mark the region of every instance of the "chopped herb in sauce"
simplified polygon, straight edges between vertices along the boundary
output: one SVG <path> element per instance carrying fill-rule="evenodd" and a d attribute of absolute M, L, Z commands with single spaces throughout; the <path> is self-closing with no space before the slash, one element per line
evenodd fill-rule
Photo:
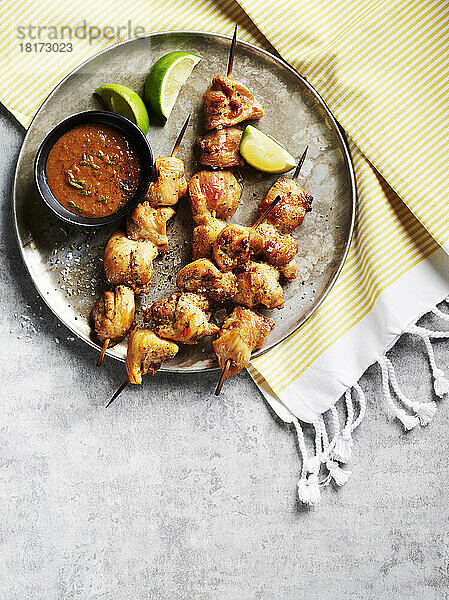
<path fill-rule="evenodd" d="M 73 187 L 77 188 L 78 189 L 83 189 L 84 187 L 82 182 L 78 181 L 75 180 L 72 171 L 68 170 L 66 173 L 68 183 Z"/>
<path fill-rule="evenodd" d="M 85 212 L 84 211 L 84 210 L 72 201 L 68 201 L 68 205 L 75 209 L 77 211 L 81 213 Z"/>

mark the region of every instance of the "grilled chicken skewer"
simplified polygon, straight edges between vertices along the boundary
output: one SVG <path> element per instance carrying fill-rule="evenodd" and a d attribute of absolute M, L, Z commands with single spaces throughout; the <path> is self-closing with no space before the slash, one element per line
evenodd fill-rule
<path fill-rule="evenodd" d="M 111 283 L 119 283 L 123 280 L 138 293 L 146 289 L 152 274 L 152 260 L 160 253 L 165 253 L 168 247 L 166 228 L 167 221 L 174 216 L 175 212 L 170 206 L 176 203 L 180 197 L 187 192 L 187 183 L 184 176 L 184 166 L 182 160 L 175 158 L 189 121 L 189 115 L 178 137 L 170 157 L 160 157 L 155 161 L 162 161 L 155 166 L 158 173 L 158 179 L 150 185 L 145 201 L 137 206 L 127 220 L 127 235 L 119 231 L 114 233 L 108 242 L 105 252 L 105 268 L 107 277 Z"/>
<path fill-rule="evenodd" d="M 216 301 L 231 300 L 248 307 L 252 307 L 261 304 L 268 308 L 281 308 L 284 303 L 284 295 L 283 290 L 279 283 L 279 271 L 270 265 L 250 261 L 251 251 L 255 247 L 250 243 L 254 228 L 235 225 L 225 227 L 231 232 L 241 232 L 241 236 L 235 244 L 235 253 L 229 250 L 229 254 L 222 253 L 229 261 L 234 261 L 229 268 L 227 264 L 221 270 L 207 258 L 201 258 L 187 265 L 180 270 L 177 277 L 177 287 L 183 291 L 194 292 L 207 295 Z M 281 198 L 276 198 L 268 208 L 272 211 Z M 259 225 L 261 220 L 269 214 L 269 209 L 254 224 Z M 245 269 L 239 269 L 240 262 L 245 265 Z M 218 267 L 223 265 L 217 261 Z M 231 241 L 235 242 L 235 236 Z M 236 274 L 232 270 L 236 268 Z"/>
<path fill-rule="evenodd" d="M 268 254 L 266 241 L 272 239 L 271 249 L 276 249 L 274 242 L 276 230 L 280 230 L 282 241 L 291 247 L 290 253 L 286 251 L 280 253 L 285 263 L 279 267 L 291 270 L 284 270 L 284 274 L 293 278 L 297 275 L 297 268 L 291 253 L 296 248 L 287 238 L 294 241 L 288 234 L 301 223 L 305 215 L 311 208 L 312 198 L 295 184 L 305 159 L 308 147 L 306 147 L 293 176 L 292 180 L 277 181 L 271 188 L 258 210 L 260 216 L 253 227 L 264 240 L 265 258 L 272 259 L 274 253 Z M 213 344 L 222 372 L 215 394 L 220 394 L 225 379 L 240 371 L 248 364 L 252 351 L 261 347 L 274 323 L 261 322 L 265 317 L 240 306 L 235 309 L 225 321 L 219 335 Z M 237 275 L 237 284 L 238 292 L 233 299 L 237 303 L 248 306 L 254 306 L 258 304 L 273 307 L 284 299 L 281 285 L 277 295 L 275 286 L 279 279 L 279 271 L 268 264 L 250 262 L 249 268 Z M 254 278 L 258 278 L 260 269 L 273 269 L 272 273 L 266 272 L 264 279 L 272 282 L 270 287 L 254 285 Z M 218 240 L 225 235 L 226 228 L 224 228 L 214 244 L 214 258 L 219 244 Z M 287 188 L 287 193 L 281 194 L 279 188 L 283 191 Z M 260 245 L 260 239 L 255 242 Z"/>
<path fill-rule="evenodd" d="M 307 147 L 298 164 L 293 179 L 279 178 L 276 183 L 272 186 L 258 208 L 259 218 L 254 225 L 250 228 L 239 225 L 229 225 L 221 229 L 212 245 L 212 255 L 219 268 L 224 271 L 234 270 L 248 265 L 253 255 L 258 255 L 270 265 L 275 266 L 289 280 L 294 279 L 299 273 L 294 259 L 298 251 L 298 245 L 296 241 L 290 234 L 292 230 L 302 222 L 306 213 L 311 210 L 311 198 L 295 183 L 307 152 Z"/>
<path fill-rule="evenodd" d="M 151 329 L 145 328 L 136 328 L 130 334 L 128 341 L 128 347 L 126 361 L 126 369 L 128 377 L 115 393 L 106 406 L 107 408 L 113 402 L 126 387 L 130 383 L 137 384 L 141 384 L 143 375 L 149 372 L 153 377 L 163 363 L 173 358 L 177 353 L 179 349 L 175 343 L 159 338 Z"/>
<path fill-rule="evenodd" d="M 183 161 L 176 157 L 179 148 L 188 125 L 190 118 L 189 114 L 178 136 L 170 156 L 164 156 L 156 158 L 154 168 L 157 175 L 156 181 L 152 182 L 150 185 L 145 198 L 152 207 L 175 205 L 178 201 L 187 191 L 187 183 L 185 177 L 185 170 Z"/>
<path fill-rule="evenodd" d="M 226 225 L 226 220 L 232 217 L 237 210 L 242 189 L 234 175 L 228 171 L 213 172 L 209 171 L 201 171 L 192 176 L 188 185 L 193 218 L 198 225 L 194 228 L 192 236 L 192 256 L 193 260 L 200 258 L 210 258 L 212 254 L 212 246 L 221 231 Z"/>
<path fill-rule="evenodd" d="M 299 249 L 296 241 L 290 234 L 297 226 L 301 224 L 305 216 L 311 209 L 312 197 L 299 187 L 296 182 L 307 153 L 308 147 L 306 147 L 299 161 L 292 179 L 280 178 L 270 189 L 265 198 L 259 206 L 258 211 L 263 214 L 265 207 L 270 205 L 272 198 L 278 193 L 282 198 L 275 210 L 271 212 L 270 216 L 258 227 L 258 232 L 264 239 L 261 255 L 267 263 L 276 266 L 287 281 L 295 280 L 299 272 L 295 257 Z"/>
<path fill-rule="evenodd" d="M 280 234 L 290 234 L 295 228 L 301 224 L 305 216 L 311 209 L 311 205 L 313 198 L 309 195 L 301 188 L 296 183 L 299 173 L 305 159 L 308 148 L 307 146 L 299 162 L 292 179 L 281 177 L 274 183 L 268 191 L 263 201 L 259 204 L 258 211 L 261 215 L 270 205 L 273 199 L 280 194 L 281 200 L 275 210 L 271 211 L 266 220 L 273 224 Z"/>
<path fill-rule="evenodd" d="M 95 330 L 98 340 L 103 343 L 102 349 L 96 366 L 101 366 L 107 348 L 112 346 L 122 341 L 131 327 L 134 320 L 135 307 L 134 292 L 129 288 L 123 285 L 119 285 L 112 291 L 106 291 L 95 305 L 92 312 Z"/>
<path fill-rule="evenodd" d="M 233 67 L 234 57 L 237 38 L 237 26 L 236 26 L 231 46 L 227 72 L 226 76 L 217 75 L 213 80 L 211 89 L 204 95 L 204 99 L 206 122 L 205 126 L 207 130 L 222 129 L 226 127 L 230 127 L 248 119 L 257 119 L 264 116 L 263 107 L 254 97 L 248 88 L 241 83 L 231 78 Z"/>
<path fill-rule="evenodd" d="M 116 392 L 109 402 L 107 407 L 113 402 L 129 383 L 138 384 L 142 383 L 142 375 L 148 372 L 154 375 L 161 365 L 175 356 L 179 348 L 174 342 L 192 345 L 198 343 L 199 339 L 207 336 L 214 335 L 219 331 L 218 327 L 210 322 L 210 313 L 207 312 L 210 306 L 208 299 L 204 296 L 193 293 L 174 293 L 170 297 L 154 302 L 149 311 L 153 322 L 152 328 L 138 328 L 132 331 L 129 338 L 126 361 L 127 379 Z"/>
<path fill-rule="evenodd" d="M 265 113 L 262 106 L 254 97 L 248 88 L 243 84 L 229 77 L 218 75 L 213 79 L 211 89 L 204 96 L 205 114 L 206 120 L 205 127 L 207 130 L 220 129 L 233 126 L 245 120 L 254 120 L 263 117 Z"/>
<path fill-rule="evenodd" d="M 237 306 L 224 322 L 217 338 L 213 343 L 214 350 L 222 370 L 222 374 L 214 395 L 219 395 L 225 379 L 231 377 L 241 371 L 248 364 L 253 351 L 262 347 L 267 335 L 275 325 L 274 321 L 253 310 L 239 306 Z"/>
<path fill-rule="evenodd" d="M 168 249 L 168 240 L 166 230 L 167 221 L 174 216 L 175 212 L 171 207 L 187 190 L 187 183 L 184 176 L 184 164 L 176 156 L 190 119 L 189 114 L 177 138 L 170 157 L 159 157 L 156 162 L 157 181 L 150 184 L 145 201 L 136 207 L 127 220 L 126 235 L 121 231 L 115 232 L 108 241 L 104 257 L 104 265 L 107 278 L 111 283 L 119 284 L 114 297 L 114 292 L 106 292 L 94 308 L 93 315 L 97 336 L 103 343 L 97 365 L 101 365 L 107 348 L 123 339 L 131 326 L 134 318 L 134 294 L 132 301 L 132 319 L 126 320 L 127 308 L 131 303 L 130 294 L 139 293 L 147 290 L 153 273 L 152 262 L 158 254 L 164 254 Z M 118 288 L 129 290 L 126 294 L 122 291 L 118 294 Z M 115 299 L 115 307 L 111 308 L 113 296 Z M 128 323 L 128 327 L 124 330 L 124 322 Z M 111 335 L 106 335 L 108 330 L 112 331 Z M 116 335 L 118 331 L 122 337 Z M 122 301 L 126 297 L 127 302 Z"/>

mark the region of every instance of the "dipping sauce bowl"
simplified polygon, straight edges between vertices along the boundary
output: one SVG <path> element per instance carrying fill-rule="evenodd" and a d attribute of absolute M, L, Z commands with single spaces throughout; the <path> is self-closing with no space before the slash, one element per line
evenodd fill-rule
<path fill-rule="evenodd" d="M 143 200 L 151 180 L 153 157 L 149 143 L 140 129 L 128 119 L 115 113 L 104 111 L 89 111 L 73 115 L 56 126 L 44 139 L 36 155 L 34 172 L 36 185 L 40 195 L 48 207 L 61 219 L 72 224 L 96 227 L 109 224 L 121 219 Z"/>

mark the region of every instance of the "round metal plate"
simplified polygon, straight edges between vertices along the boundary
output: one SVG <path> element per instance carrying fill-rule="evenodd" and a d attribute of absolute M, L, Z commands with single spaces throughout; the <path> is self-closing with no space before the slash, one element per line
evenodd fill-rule
<path fill-rule="evenodd" d="M 115 46 L 97 55 L 76 69 L 55 88 L 38 111 L 26 135 L 17 165 L 14 186 L 14 213 L 18 241 L 23 258 L 37 290 L 51 309 L 70 330 L 91 345 L 97 347 L 91 336 L 90 315 L 93 304 L 107 286 L 102 265 L 103 248 L 115 226 L 91 230 L 68 225 L 57 219 L 38 198 L 33 179 L 33 163 L 38 147 L 50 129 L 71 114 L 101 108 L 91 92 L 103 83 L 122 83 L 141 93 L 148 70 L 159 57 L 173 50 L 191 51 L 203 57 L 184 87 L 166 126 L 151 125 L 148 135 L 155 156 L 169 153 L 188 112 L 193 115 L 178 156 L 184 160 L 188 178 L 200 169 L 194 147 L 196 137 L 204 132 L 202 98 L 214 74 L 225 73 L 230 43 L 228 37 L 196 32 L 168 32 L 154 34 Z M 294 234 L 300 245 L 298 258 L 300 277 L 285 287 L 286 303 L 282 310 L 266 311 L 277 323 L 267 339 L 263 351 L 280 342 L 300 326 L 317 308 L 332 287 L 344 262 L 352 234 L 356 191 L 353 170 L 348 149 L 334 119 L 322 100 L 306 81 L 279 59 L 247 43 L 238 43 L 232 76 L 248 85 L 267 113 L 257 124 L 261 130 L 274 136 L 298 158 L 308 144 L 310 146 L 299 183 L 314 197 L 312 211 Z M 138 315 L 155 300 L 174 292 L 176 274 L 190 259 L 190 239 L 193 226 L 188 199 L 184 197 L 178 205 L 176 217 L 168 228 L 171 246 L 167 256 L 155 260 L 152 292 L 138 298 Z M 249 225 L 255 220 L 257 205 L 278 176 L 263 174 L 245 166 L 236 175 L 242 179 L 243 193 L 240 206 L 232 221 Z M 198 345 L 182 347 L 175 359 L 162 367 L 164 371 L 203 371 L 217 368 L 210 340 Z M 123 361 L 127 345 L 123 343 L 109 350 L 107 354 Z"/>

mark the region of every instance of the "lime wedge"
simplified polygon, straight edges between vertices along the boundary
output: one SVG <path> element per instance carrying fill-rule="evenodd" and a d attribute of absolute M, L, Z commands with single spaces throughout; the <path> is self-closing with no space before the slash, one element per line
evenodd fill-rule
<path fill-rule="evenodd" d="M 160 58 L 153 66 L 146 79 L 144 98 L 151 114 L 160 119 L 168 119 L 178 96 L 182 86 L 185 84 L 193 69 L 199 62 L 202 58 L 194 54 L 183 51 L 174 51 Z"/>
<path fill-rule="evenodd" d="M 98 87 L 93 93 L 99 95 L 105 104 L 110 110 L 127 118 L 137 125 L 146 136 L 149 128 L 149 116 L 145 104 L 139 95 L 134 91 L 126 86 L 119 84 L 108 84 Z"/>
<path fill-rule="evenodd" d="M 264 133 L 249 124 L 245 129 L 241 139 L 239 150 L 241 155 L 248 164 L 261 171 L 271 173 L 282 173 L 291 170 L 296 164 L 295 158 L 281 145 L 272 137 Z"/>

